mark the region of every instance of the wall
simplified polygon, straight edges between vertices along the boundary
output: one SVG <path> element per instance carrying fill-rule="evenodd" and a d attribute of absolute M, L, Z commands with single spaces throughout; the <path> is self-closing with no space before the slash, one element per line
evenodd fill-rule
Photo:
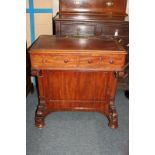
<path fill-rule="evenodd" d="M 28 47 L 30 46 L 39 35 L 44 34 L 52 34 L 52 22 L 53 10 L 52 1 L 54 0 L 26 0 L 26 38 Z"/>

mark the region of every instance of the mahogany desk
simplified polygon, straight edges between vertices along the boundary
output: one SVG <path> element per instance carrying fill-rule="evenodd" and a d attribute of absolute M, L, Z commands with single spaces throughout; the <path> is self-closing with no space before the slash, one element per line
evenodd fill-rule
<path fill-rule="evenodd" d="M 126 52 L 116 41 L 112 40 L 105 40 L 98 38 L 74 38 L 58 37 L 47 35 L 41 35 L 32 46 L 29 52 L 31 61 L 31 74 L 37 77 L 38 81 L 39 97 L 39 102 L 38 107 L 36 112 L 35 123 L 36 126 L 41 128 L 44 126 L 44 122 L 45 116 L 51 112 L 60 111 L 93 111 L 100 112 L 108 118 L 109 122 L 109 127 L 114 128 L 118 128 L 118 117 L 115 104 L 114 102 L 115 98 L 115 94 L 117 86 L 117 79 L 119 75 L 122 75 L 125 64 Z"/>

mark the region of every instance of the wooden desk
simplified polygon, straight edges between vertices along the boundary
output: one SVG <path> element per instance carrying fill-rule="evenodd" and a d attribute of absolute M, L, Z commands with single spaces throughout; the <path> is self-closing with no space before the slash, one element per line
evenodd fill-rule
<path fill-rule="evenodd" d="M 115 41 L 99 39 L 89 38 L 90 39 L 82 38 L 64 38 L 52 36 L 44 35 L 38 38 L 29 51 L 30 55 L 31 63 L 31 74 L 38 77 L 39 98 L 39 102 L 38 107 L 36 112 L 35 123 L 37 127 L 44 127 L 44 120 L 45 116 L 51 112 L 58 111 L 95 111 L 100 112 L 108 118 L 109 122 L 109 127 L 114 128 L 118 128 L 118 118 L 114 101 L 117 84 L 117 77 L 122 74 L 123 69 L 125 64 L 126 55 L 126 51 Z"/>

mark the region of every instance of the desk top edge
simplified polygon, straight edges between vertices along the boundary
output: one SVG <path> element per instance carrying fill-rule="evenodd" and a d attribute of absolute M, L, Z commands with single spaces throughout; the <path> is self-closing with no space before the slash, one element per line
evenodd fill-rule
<path fill-rule="evenodd" d="M 123 47 L 118 44 L 115 40 L 106 40 L 99 38 L 76 38 L 58 37 L 50 35 L 40 35 L 34 43 L 30 48 L 29 53 L 34 52 L 40 52 L 44 51 L 45 52 L 64 51 L 73 52 L 73 51 L 77 52 L 86 51 L 84 52 L 92 51 L 96 52 L 103 51 L 113 52 L 126 53 L 126 52 Z"/>

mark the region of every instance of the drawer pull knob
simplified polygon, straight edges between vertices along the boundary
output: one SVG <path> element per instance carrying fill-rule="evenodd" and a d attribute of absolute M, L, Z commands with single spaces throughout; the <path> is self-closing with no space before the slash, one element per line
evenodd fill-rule
<path fill-rule="evenodd" d="M 93 63 L 93 60 L 88 60 L 89 65 L 90 64 Z"/>
<path fill-rule="evenodd" d="M 77 36 L 81 35 L 80 34 L 80 28 L 77 28 Z"/>
<path fill-rule="evenodd" d="M 102 61 L 103 61 L 103 57 L 100 57 L 99 60 Z"/>
<path fill-rule="evenodd" d="M 74 0 L 74 4 L 79 5 L 80 4 L 80 0 Z"/>
<path fill-rule="evenodd" d="M 106 1 L 106 6 L 109 7 L 113 6 L 114 3 L 109 1 L 107 3 Z"/>
<path fill-rule="evenodd" d="M 122 41 L 122 39 L 119 39 L 118 42 L 121 43 Z"/>
<path fill-rule="evenodd" d="M 115 38 L 116 37 L 120 34 L 118 34 L 119 30 L 117 28 L 114 33 Z"/>
<path fill-rule="evenodd" d="M 47 63 L 47 61 L 48 60 L 44 59 L 42 61 L 43 65 L 45 63 Z"/>
<path fill-rule="evenodd" d="M 64 63 L 68 63 L 70 61 L 66 59 L 65 58 Z"/>
<path fill-rule="evenodd" d="M 110 64 L 113 64 L 113 60 L 111 58 L 109 61 Z"/>

